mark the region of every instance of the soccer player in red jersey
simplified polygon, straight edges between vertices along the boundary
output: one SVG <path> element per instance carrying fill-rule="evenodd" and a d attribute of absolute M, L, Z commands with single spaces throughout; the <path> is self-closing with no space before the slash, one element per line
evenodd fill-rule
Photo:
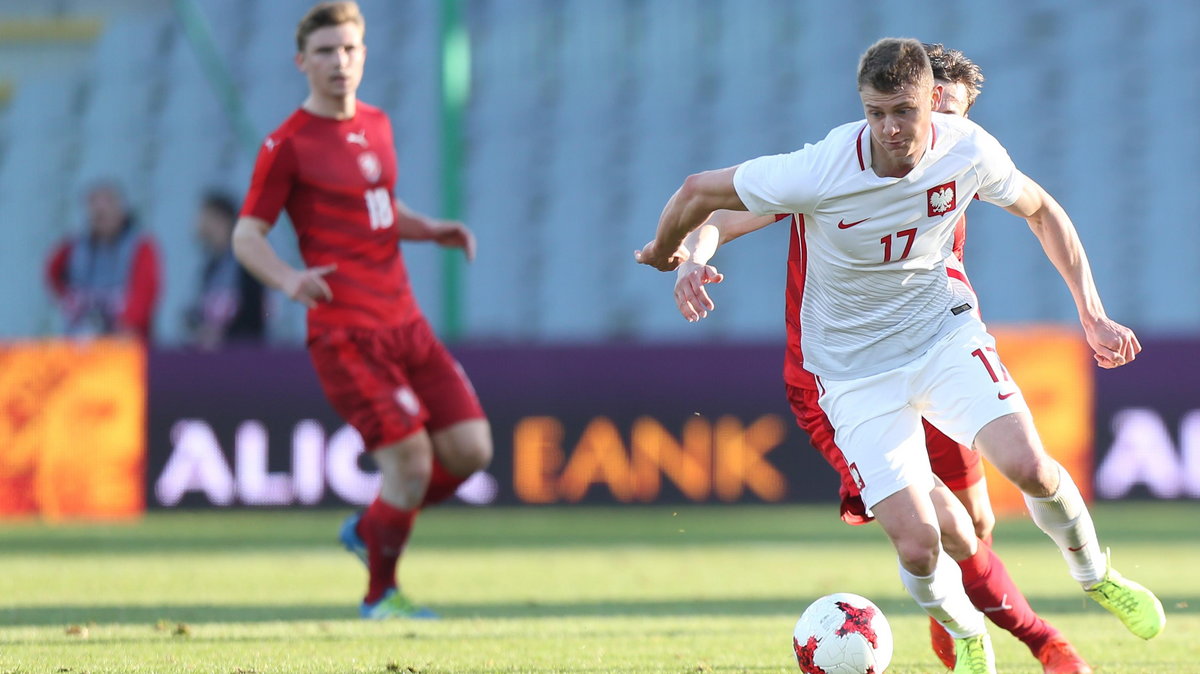
<path fill-rule="evenodd" d="M 462 223 L 436 220 L 409 210 L 394 194 L 397 166 L 390 121 L 382 111 L 355 99 L 366 55 L 364 20 L 355 2 L 329 2 L 315 5 L 298 24 L 296 64 L 308 79 L 310 93 L 301 106 L 263 143 L 234 235 L 235 252 L 240 262 L 264 283 L 308 307 L 308 348 L 323 388 L 334 409 L 360 432 L 383 477 L 379 495 L 365 510 L 346 519 L 339 540 L 366 563 L 370 582 L 360 610 L 364 618 L 432 617 L 432 612 L 414 605 L 396 586 L 397 566 L 419 510 L 449 497 L 468 476 L 487 465 L 493 453 L 488 423 L 463 369 L 434 335 L 414 300 L 398 245 L 401 240 L 433 241 L 443 246 L 461 248 L 469 260 L 474 257 L 475 237 Z M 285 208 L 296 231 L 305 268 L 295 269 L 278 258 L 265 235 Z"/>
<path fill-rule="evenodd" d="M 932 471 L 942 483 L 933 491 L 945 550 L 959 565 L 968 597 L 987 617 L 1026 644 L 1048 674 L 1089 674 L 1093 671 L 1062 634 L 1034 612 L 990 544 L 995 521 L 978 452 L 956 442 L 927 422 L 923 424 Z M 798 423 L 809 435 L 813 445 L 840 475 L 841 519 L 852 525 L 866 524 L 874 519 L 862 501 L 856 481 L 834 439 L 833 427 L 818 403 L 818 389 L 812 374 L 803 368 L 794 308 L 788 307 L 788 357 L 785 367 L 788 397 Z M 699 320 L 714 306 L 703 285 L 723 280 L 715 268 L 704 264 L 721 244 L 789 216 L 749 218 L 744 214 L 724 211 L 707 221 L 713 227 L 697 230 L 684 245 L 693 252 L 691 262 L 680 267 L 675 293 L 682 315 L 689 320 Z M 938 44 L 925 44 L 937 85 L 943 90 L 939 112 L 966 117 L 977 96 L 983 77 L 980 69 L 961 52 Z M 955 666 L 954 640 L 934 618 L 929 619 L 934 652 L 949 669 Z M 957 264 L 948 264 L 954 282 L 970 286 L 962 266 L 966 216 L 957 223 L 951 252 Z M 788 303 L 795 302 L 798 289 L 789 284 Z M 790 260 L 798 259 L 794 235 Z"/>

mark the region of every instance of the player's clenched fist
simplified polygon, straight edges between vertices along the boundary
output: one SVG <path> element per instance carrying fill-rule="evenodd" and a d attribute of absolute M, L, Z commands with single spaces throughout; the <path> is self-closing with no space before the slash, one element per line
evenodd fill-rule
<path fill-rule="evenodd" d="M 675 271 L 690 255 L 690 251 L 682 245 L 668 255 L 660 251 L 656 240 L 651 240 L 642 249 L 634 252 L 635 260 L 639 263 L 651 266 L 661 271 Z"/>
<path fill-rule="evenodd" d="M 710 265 L 700 265 L 688 262 L 679 267 L 674 293 L 677 305 L 683 317 L 690 322 L 695 322 L 702 318 L 706 317 L 708 312 L 714 309 L 715 305 L 709 296 L 704 286 L 710 283 L 720 283 L 723 279 L 723 275 L 714 267 Z"/>
<path fill-rule="evenodd" d="M 1103 318 L 1093 323 L 1085 323 L 1085 334 L 1090 345 L 1093 349 L 1095 359 L 1100 367 L 1107 369 L 1119 367 L 1133 361 L 1142 348 L 1135 334 L 1131 329 L 1108 318 Z"/>
<path fill-rule="evenodd" d="M 336 264 L 297 270 L 286 279 L 281 288 L 290 298 L 310 308 L 315 307 L 318 301 L 331 301 L 333 297 L 332 291 L 323 277 L 336 269 Z"/>

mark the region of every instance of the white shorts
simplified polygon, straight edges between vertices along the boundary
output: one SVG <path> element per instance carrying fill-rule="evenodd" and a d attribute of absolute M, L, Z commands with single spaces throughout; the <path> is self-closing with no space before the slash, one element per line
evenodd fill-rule
<path fill-rule="evenodd" d="M 922 416 L 955 441 L 972 447 L 977 433 L 989 422 L 1011 413 L 1029 413 L 1025 400 L 999 359 L 994 340 L 980 321 L 972 319 L 939 340 L 924 354 L 905 365 L 885 373 L 851 380 L 817 379 L 821 394 L 818 402 L 835 430 L 835 439 L 868 508 L 909 485 L 931 490 L 934 484 L 921 422 Z"/>

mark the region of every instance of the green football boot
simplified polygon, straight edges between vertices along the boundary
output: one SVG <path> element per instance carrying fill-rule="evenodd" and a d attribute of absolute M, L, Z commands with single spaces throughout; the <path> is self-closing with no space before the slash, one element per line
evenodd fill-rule
<path fill-rule="evenodd" d="M 1129 631 L 1140 638 L 1149 640 L 1161 633 L 1166 621 L 1164 610 L 1160 601 L 1151 591 L 1140 584 L 1124 577 L 1111 566 L 1111 552 L 1106 550 L 1106 575 L 1101 581 L 1086 591 L 1087 595 L 1104 608 L 1119 618 Z"/>
<path fill-rule="evenodd" d="M 956 660 L 953 674 L 996 674 L 995 658 L 989 635 L 985 633 L 978 636 L 954 639 Z"/>

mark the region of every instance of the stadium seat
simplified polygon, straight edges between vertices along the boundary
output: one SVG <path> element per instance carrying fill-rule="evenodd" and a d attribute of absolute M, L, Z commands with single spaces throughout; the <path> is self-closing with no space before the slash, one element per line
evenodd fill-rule
<path fill-rule="evenodd" d="M 699 335 L 778 338 L 779 286 L 787 227 L 772 228 L 722 252 L 716 262 L 732 275 L 720 292 L 737 298 L 701 326 L 687 326 L 672 313 L 667 278 L 628 263 L 629 252 L 649 238 L 663 204 L 687 174 L 814 142 L 834 124 L 861 118 L 851 75 L 864 46 L 884 33 L 912 34 L 962 48 L 983 67 L 988 80 L 972 117 L 1004 143 L 1018 164 L 1064 203 L 1079 229 L 1110 312 L 1145 326 L 1180 331 L 1200 328 L 1200 314 L 1183 308 L 1200 304 L 1200 280 L 1188 252 L 1200 245 L 1200 231 L 1186 227 L 1186 198 L 1200 174 L 1178 151 L 1200 143 L 1200 132 L 1186 117 L 1200 96 L 1200 75 L 1180 53 L 1200 24 L 1200 8 L 1187 3 L 1018 3 L 999 13 L 921 0 L 900 15 L 883 6 L 765 0 L 657 0 L 651 3 L 557 2 L 470 2 L 462 6 L 471 48 L 471 94 L 463 123 L 461 214 L 479 236 L 480 259 L 464 272 L 468 335 L 502 338 L 600 339 L 626 335 L 693 340 Z M 129 182 L 130 195 L 157 228 L 189 216 L 199 189 L 214 181 L 240 193 L 260 139 L 295 109 L 307 90 L 292 61 L 296 21 L 311 0 L 205 0 L 197 2 L 253 128 L 254 143 L 243 142 L 168 3 L 70 0 L 51 4 L 64 16 L 107 16 L 85 68 L 19 82 L 0 126 L 0 207 L 17 220 L 38 223 L 33 233 L 0 227 L 0 251 L 49 244 L 80 221 L 79 190 L 92 178 L 111 174 Z M 438 3 L 363 0 L 370 54 L 361 97 L 392 115 L 400 167 L 397 194 L 419 211 L 443 212 Z M 967 264 L 990 321 L 1075 321 L 1067 292 L 1044 292 L 1059 283 L 1052 267 L 1039 258 L 1037 242 L 1001 210 L 983 205 L 972 209 Z M 442 258 L 435 246 L 405 246 L 419 301 L 440 318 Z M 195 244 L 181 232 L 164 233 L 164 257 L 187 268 Z M 14 273 L 35 279 L 41 261 L 9 254 Z M 43 16 L 44 5 L 7 3 L 5 16 Z M 45 329 L 45 309 L 17 322 L 17 332 Z M 560 256 L 561 250 L 588 250 L 590 267 Z M 294 313 L 283 330 L 300 340 Z M 161 334 L 168 343 L 179 334 L 165 323 Z M 577 311 L 583 297 L 596 311 Z M 1030 36 L 1015 48 L 1011 35 Z M 1111 127 L 1112 114 L 1129 123 Z"/>

